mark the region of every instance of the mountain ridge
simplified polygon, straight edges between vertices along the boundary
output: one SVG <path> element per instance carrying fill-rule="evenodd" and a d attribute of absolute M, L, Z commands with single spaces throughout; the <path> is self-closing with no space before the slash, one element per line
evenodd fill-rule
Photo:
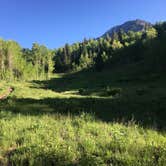
<path fill-rule="evenodd" d="M 133 20 L 127 21 L 120 25 L 114 26 L 107 31 L 101 36 L 104 37 L 107 35 L 110 35 L 108 36 L 112 37 L 114 33 L 118 33 L 121 29 L 122 30 L 127 33 L 127 32 L 132 31 L 136 32 L 140 31 L 144 31 L 145 29 L 153 26 L 153 24 L 151 24 L 151 23 L 144 20 L 139 19 Z"/>

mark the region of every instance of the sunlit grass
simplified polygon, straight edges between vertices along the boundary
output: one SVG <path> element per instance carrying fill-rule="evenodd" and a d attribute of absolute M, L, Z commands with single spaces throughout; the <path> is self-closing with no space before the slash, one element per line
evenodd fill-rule
<path fill-rule="evenodd" d="M 42 79 L 40 83 L 30 82 L 0 82 L 0 94 L 4 94 L 9 86 L 14 87 L 14 92 L 8 96 L 6 100 L 0 102 L 0 165 L 23 165 L 44 166 L 59 165 L 104 166 L 158 166 L 165 166 L 166 160 L 166 134 L 165 130 L 159 130 L 160 128 L 164 129 L 165 101 L 165 81 L 157 81 L 142 83 L 142 79 L 139 83 L 119 83 L 105 72 L 94 74 L 87 73 L 77 77 L 69 77 L 62 74 L 53 76 L 53 81 L 46 83 L 49 87 L 45 86 Z M 108 87 L 113 88 L 121 88 L 122 93 L 114 96 L 111 95 Z M 87 80 L 87 74 L 89 79 Z"/>
<path fill-rule="evenodd" d="M 1 160 L 6 163 L 10 154 L 10 162 L 14 165 L 23 165 L 27 163 L 30 165 L 51 165 L 51 163 L 55 165 L 70 165 L 74 164 L 87 165 L 107 165 L 107 163 L 111 163 L 125 165 L 153 165 L 157 163 L 164 166 L 166 154 L 166 134 L 161 134 L 155 131 L 148 129 L 145 130 L 132 122 L 125 125 L 116 123 L 105 123 L 100 121 L 96 121 L 92 115 L 84 114 L 84 113 L 79 116 L 71 116 L 73 115 L 64 116 L 57 114 L 53 115 L 31 116 L 16 115 L 2 111 L 0 114 L 1 118 L 0 125 L 0 143 L 1 151 L 0 149 Z M 158 159 L 155 158 L 159 155 Z"/>

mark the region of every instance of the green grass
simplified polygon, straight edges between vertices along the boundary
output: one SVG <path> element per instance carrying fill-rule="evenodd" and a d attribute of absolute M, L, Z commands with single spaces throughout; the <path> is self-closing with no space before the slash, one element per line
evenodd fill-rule
<path fill-rule="evenodd" d="M 127 74 L 123 71 L 116 70 L 115 72 L 105 71 L 100 73 L 88 72 L 55 75 L 52 79 L 47 81 L 19 82 L 8 83 L 0 81 L 0 94 L 3 94 L 9 86 L 13 86 L 16 90 L 5 100 L 0 102 L 0 165 L 8 165 L 19 166 L 30 165 L 37 166 L 68 165 L 111 166 L 165 166 L 166 160 L 166 106 L 165 102 L 166 96 L 166 79 L 160 74 L 149 74 L 141 75 L 134 73 L 129 68 L 125 69 Z M 113 94 L 118 91 L 118 95 Z"/>
<path fill-rule="evenodd" d="M 74 117 L 70 115 L 64 116 L 57 114 L 53 116 L 51 115 L 33 116 L 17 115 L 10 113 L 3 112 L 0 114 L 2 118 L 0 124 L 1 128 L 0 133 L 1 138 L 0 141 L 1 148 L 0 153 L 2 162 L 7 162 L 8 158 L 11 165 L 112 165 L 110 164 L 117 165 L 163 165 L 166 161 L 165 154 L 166 156 L 166 141 L 165 134 L 161 134 L 155 131 L 147 129 L 144 129 L 133 123 L 127 125 L 116 123 L 107 123 L 95 120 L 94 117 L 87 114 L 83 114 Z"/>

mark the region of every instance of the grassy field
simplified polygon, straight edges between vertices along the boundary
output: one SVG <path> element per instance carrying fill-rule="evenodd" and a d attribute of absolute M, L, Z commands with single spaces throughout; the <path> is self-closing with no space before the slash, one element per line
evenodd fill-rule
<path fill-rule="evenodd" d="M 166 166 L 166 83 L 166 79 L 160 74 L 149 74 L 139 75 L 139 73 L 134 73 L 128 68 L 126 73 L 118 70 L 111 74 L 109 70 L 100 73 L 88 72 L 84 72 L 68 74 L 57 74 L 47 81 L 18 82 L 8 83 L 0 81 L 0 94 L 3 94 L 9 86 L 13 86 L 15 90 L 6 100 L 0 102 L 0 165 L 14 165 L 53 166 L 53 165 L 60 166 L 62 165 L 75 166 L 79 165 L 84 166 L 139 166 Z"/>

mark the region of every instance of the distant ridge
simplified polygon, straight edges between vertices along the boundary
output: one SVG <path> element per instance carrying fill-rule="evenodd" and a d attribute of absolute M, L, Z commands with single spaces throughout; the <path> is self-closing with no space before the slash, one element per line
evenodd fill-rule
<path fill-rule="evenodd" d="M 121 30 L 123 30 L 125 32 L 132 31 L 136 32 L 141 31 L 143 31 L 147 28 L 152 27 L 152 24 L 151 23 L 140 19 L 135 19 L 137 20 L 128 21 L 124 23 L 121 25 L 116 26 L 112 28 L 102 35 L 102 37 L 106 36 L 107 34 L 112 37 L 113 34 L 116 33 L 117 33 Z"/>

